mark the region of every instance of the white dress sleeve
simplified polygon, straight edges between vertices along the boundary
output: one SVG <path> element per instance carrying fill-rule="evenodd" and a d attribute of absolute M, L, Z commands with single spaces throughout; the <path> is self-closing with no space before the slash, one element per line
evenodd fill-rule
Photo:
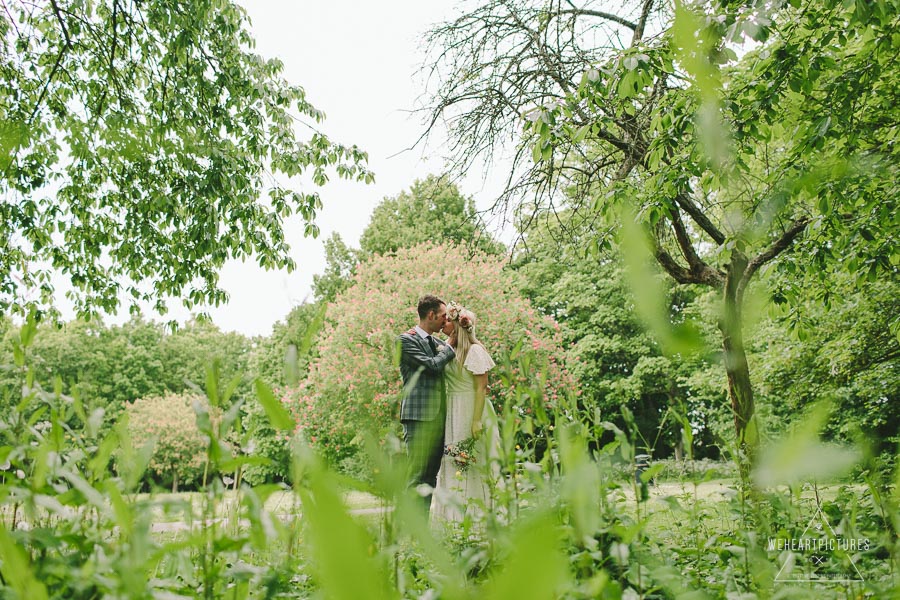
<path fill-rule="evenodd" d="M 481 345 L 475 344 L 469 349 L 464 366 L 474 375 L 480 375 L 485 373 L 495 366 L 495 363 L 485 348 Z"/>

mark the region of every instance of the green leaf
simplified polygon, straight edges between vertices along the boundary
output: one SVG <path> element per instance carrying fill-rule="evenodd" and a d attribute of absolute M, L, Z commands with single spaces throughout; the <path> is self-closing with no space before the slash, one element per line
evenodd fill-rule
<path fill-rule="evenodd" d="M 218 407 L 220 403 L 220 399 L 218 389 L 220 366 L 219 359 L 214 359 L 212 364 L 208 365 L 206 371 L 206 395 L 210 402 L 211 406 Z"/>
<path fill-rule="evenodd" d="M 114 479 L 110 479 L 105 482 L 104 488 L 113 508 L 117 524 L 122 530 L 125 536 L 130 536 L 133 529 L 135 520 L 131 506 L 123 497 Z"/>
<path fill-rule="evenodd" d="M 12 346 L 14 361 L 15 365 L 20 368 L 24 366 L 25 362 L 25 355 L 24 350 L 18 342 L 14 340 Z"/>
<path fill-rule="evenodd" d="M 758 484 L 765 487 L 783 484 L 818 480 L 825 481 L 841 475 L 853 467 L 860 459 L 862 455 L 858 449 L 823 443 L 819 439 L 819 433 L 827 422 L 833 406 L 828 402 L 822 401 L 814 405 L 798 420 L 794 430 L 761 451 L 758 465 L 754 473 L 754 478 Z"/>
<path fill-rule="evenodd" d="M 665 468 L 665 464 L 658 463 L 653 465 L 645 471 L 641 472 L 640 479 L 643 483 L 648 483 L 659 473 Z"/>
<path fill-rule="evenodd" d="M 48 598 L 47 590 L 41 582 L 37 580 L 32 570 L 28 556 L 18 543 L 11 538 L 4 524 L 0 522 L 0 572 L 3 576 L 4 583 L 12 589 L 21 600 L 44 600 Z"/>
<path fill-rule="evenodd" d="M 231 397 L 241 383 L 243 378 L 242 375 L 238 374 L 233 377 L 228 383 L 224 392 L 222 396 L 222 404 L 227 405 Z"/>
<path fill-rule="evenodd" d="M 100 479 L 108 473 L 107 469 L 110 459 L 115 451 L 118 447 L 119 443 L 118 437 L 114 431 L 108 434 L 100 444 L 95 454 L 90 460 L 88 464 L 89 468 L 95 479 Z"/>
<path fill-rule="evenodd" d="M 683 507 L 675 496 L 666 496 L 661 499 L 669 506 L 670 510 L 680 512 L 685 512 L 685 508 Z"/>
<path fill-rule="evenodd" d="M 238 468 L 246 466 L 266 466 L 271 464 L 272 460 L 263 456 L 239 456 L 234 458 L 229 459 L 219 462 L 218 466 L 221 471 L 227 473 L 236 471 Z"/>
<path fill-rule="evenodd" d="M 309 490 L 300 490 L 304 511 L 304 518 L 308 524 L 315 563 L 324 596 L 336 600 L 357 600 L 361 598 L 384 599 L 398 597 L 385 572 L 373 554 L 375 543 L 363 525 L 354 520 L 347 511 L 333 482 L 321 466 L 310 464 Z"/>
<path fill-rule="evenodd" d="M 244 402 L 242 399 L 237 399 L 222 417 L 219 424 L 219 435 L 222 439 L 226 437 L 234 424 L 240 422 L 239 420 L 242 414 L 242 409 Z"/>
<path fill-rule="evenodd" d="M 541 155 L 542 160 L 547 161 L 551 159 L 553 152 L 553 145 L 546 141 L 542 150 Z"/>
<path fill-rule="evenodd" d="M 583 125 L 577 129 L 572 139 L 576 142 L 582 142 L 587 136 L 590 133 L 591 127 L 590 125 Z"/>
<path fill-rule="evenodd" d="M 29 347 L 34 339 L 37 329 L 37 324 L 33 316 L 29 316 L 28 318 L 21 328 L 20 333 L 21 347 L 25 348 Z"/>
<path fill-rule="evenodd" d="M 59 476 L 69 482 L 93 507 L 97 509 L 100 514 L 104 514 L 108 512 L 108 507 L 104 496 L 78 473 L 68 469 L 64 468 L 59 470 Z"/>
<path fill-rule="evenodd" d="M 482 588 L 475 597 L 502 600 L 517 598 L 555 598 L 568 582 L 569 576 L 567 560 L 560 550 L 558 537 L 554 520 L 551 515 L 539 515 L 520 521 L 513 533 L 510 545 L 511 553 L 507 561 L 496 569 L 495 574 Z"/>
<path fill-rule="evenodd" d="M 299 348 L 297 350 L 297 359 L 306 359 L 309 355 L 311 349 L 316 338 L 324 325 L 328 307 L 327 303 L 322 302 L 316 313 L 314 318 L 304 332 Z"/>
<path fill-rule="evenodd" d="M 289 413 L 278 399 L 274 395 L 270 388 L 261 379 L 256 379 L 255 384 L 256 394 L 268 417 L 272 425 L 276 429 L 285 431 L 294 429 L 295 424 Z"/>

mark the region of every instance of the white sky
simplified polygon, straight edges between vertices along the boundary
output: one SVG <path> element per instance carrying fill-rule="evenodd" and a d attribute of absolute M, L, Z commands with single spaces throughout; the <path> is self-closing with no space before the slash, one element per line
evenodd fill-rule
<path fill-rule="evenodd" d="M 312 276 L 325 270 L 324 241 L 335 231 L 354 248 L 375 207 L 382 199 L 408 189 L 415 179 L 442 171 L 441 149 L 433 146 L 405 152 L 425 130 L 420 116 L 408 114 L 423 91 L 424 81 L 416 74 L 425 57 L 421 38 L 430 25 L 454 15 L 455 2 L 411 1 L 376 2 L 337 0 L 318 2 L 277 0 L 237 0 L 248 10 L 259 55 L 282 59 L 286 80 L 304 87 L 312 104 L 327 114 L 320 128 L 336 142 L 356 145 L 369 153 L 369 167 L 375 174 L 376 184 L 368 185 L 334 179 L 319 190 L 324 206 L 316 220 L 322 232 L 317 240 L 304 238 L 300 218 L 289 220 L 285 233 L 299 268 L 292 273 L 262 270 L 253 260 L 230 262 L 221 272 L 220 285 L 231 295 L 228 305 L 207 310 L 220 329 L 251 335 L 268 335 L 273 325 L 311 294 Z M 473 196 L 480 210 L 491 206 L 501 186 L 484 183 L 484 172 L 469 173 L 460 186 L 465 195 Z M 177 299 L 171 299 L 169 313 L 161 318 L 146 308 L 148 318 L 183 321 L 190 315 Z M 127 309 L 117 318 L 107 318 L 107 323 L 127 320 Z M 504 174 L 497 172 L 493 179 L 502 180 Z"/>

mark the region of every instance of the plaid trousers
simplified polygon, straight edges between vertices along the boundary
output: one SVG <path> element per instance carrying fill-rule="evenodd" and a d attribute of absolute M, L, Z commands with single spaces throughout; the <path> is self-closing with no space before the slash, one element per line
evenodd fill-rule
<path fill-rule="evenodd" d="M 402 422 L 405 443 L 407 450 L 410 486 L 415 487 L 425 483 L 432 488 L 436 486 L 438 472 L 440 468 L 444 444 L 445 411 L 443 409 L 436 418 L 430 421 L 416 421 L 408 420 Z M 430 509 L 431 492 L 422 498 L 426 512 Z"/>

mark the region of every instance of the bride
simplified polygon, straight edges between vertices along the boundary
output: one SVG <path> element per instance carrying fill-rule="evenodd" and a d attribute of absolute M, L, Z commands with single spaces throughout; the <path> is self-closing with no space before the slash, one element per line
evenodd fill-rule
<path fill-rule="evenodd" d="M 447 308 L 447 321 L 442 331 L 449 336 L 449 344 L 455 347 L 456 357 L 445 369 L 447 385 L 447 406 L 444 441 L 444 452 L 431 507 L 431 513 L 436 520 L 462 521 L 467 509 L 476 511 L 493 509 L 486 477 L 496 478 L 496 465 L 490 463 L 498 458 L 499 436 L 495 412 L 486 397 L 487 373 L 495 364 L 488 352 L 475 336 L 475 314 L 451 301 Z"/>

